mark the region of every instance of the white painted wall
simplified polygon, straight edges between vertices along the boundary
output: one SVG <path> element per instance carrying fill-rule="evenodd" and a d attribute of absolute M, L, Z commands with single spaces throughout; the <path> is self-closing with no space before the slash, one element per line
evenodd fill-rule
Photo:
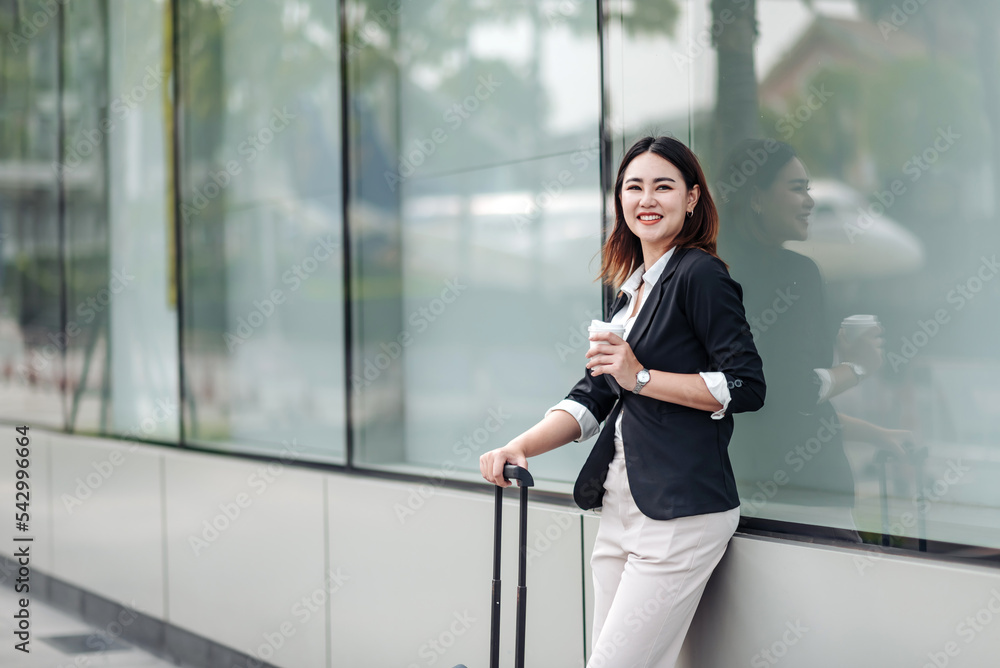
<path fill-rule="evenodd" d="M 106 597 L 245 652 L 256 652 L 276 665 L 291 668 L 334 666 L 481 666 L 487 664 L 492 546 L 492 495 L 294 468 L 179 450 L 32 430 L 32 534 L 36 536 L 33 567 Z M 709 586 L 685 648 L 684 668 L 732 668 L 738 666 L 933 666 L 934 657 L 953 668 L 988 666 L 1000 652 L 1000 569 L 950 564 L 916 558 L 866 555 L 840 548 L 737 535 Z M 528 666 L 582 668 L 590 621 L 589 557 L 598 518 L 572 509 L 533 502 L 529 513 Z M 516 493 L 508 489 L 504 511 L 503 656 L 512 657 L 516 566 Z M 81 504 L 67 503 L 63 495 L 78 495 L 79 484 L 109 461 L 120 461 Z M 13 457 L 0 458 L 0 493 L 13 523 Z M 205 520 L 224 528 L 210 541 L 205 533 Z M 13 554 L 12 542 L 2 541 L 0 553 Z M 980 632 L 964 620 L 979 615 Z"/>

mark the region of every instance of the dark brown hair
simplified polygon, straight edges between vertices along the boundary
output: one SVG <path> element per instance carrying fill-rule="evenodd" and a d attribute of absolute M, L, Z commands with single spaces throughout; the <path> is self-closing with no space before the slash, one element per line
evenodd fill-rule
<path fill-rule="evenodd" d="M 752 203 L 755 191 L 764 192 L 774 184 L 780 171 L 797 156 L 793 147 L 784 142 L 772 139 L 746 139 L 736 146 L 728 156 L 721 174 L 722 178 L 717 182 L 721 213 L 726 227 L 720 239 L 723 251 L 728 254 L 748 245 L 755 247 L 759 245 L 774 246 L 774 242 L 764 228 L 760 215 L 753 210 Z"/>
<path fill-rule="evenodd" d="M 674 248 L 699 248 L 718 258 L 716 244 L 719 227 L 719 218 L 702 169 L 697 158 L 691 150 L 677 139 L 665 136 L 656 137 L 647 136 L 634 143 L 625 154 L 618 171 L 614 191 L 615 213 L 615 225 L 603 248 L 601 273 L 598 278 L 608 285 L 619 287 L 643 260 L 640 239 L 629 229 L 625 220 L 621 199 L 624 175 L 629 164 L 638 156 L 647 152 L 651 152 L 668 161 L 680 171 L 688 191 L 698 184 L 701 193 L 692 214 L 686 218 L 673 243 Z"/>

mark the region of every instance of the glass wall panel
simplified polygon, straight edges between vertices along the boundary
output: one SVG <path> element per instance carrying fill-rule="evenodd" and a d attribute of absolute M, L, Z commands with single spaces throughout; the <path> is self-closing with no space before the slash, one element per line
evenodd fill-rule
<path fill-rule="evenodd" d="M 661 25 L 660 43 L 677 43 L 681 52 L 650 59 L 642 40 L 610 39 L 611 105 L 616 118 L 623 118 L 628 141 L 647 129 L 666 129 L 691 142 L 706 166 L 721 213 L 720 254 L 743 287 L 747 316 L 763 360 L 768 389 L 765 407 L 757 413 L 738 415 L 730 450 L 746 517 L 793 523 L 856 541 L 887 541 L 895 545 L 941 550 L 954 543 L 1000 548 L 1000 496 L 993 482 L 1000 464 L 1000 420 L 991 402 L 994 375 L 1000 363 L 994 335 L 1000 322 L 998 199 L 1000 195 L 1000 84 L 996 77 L 1000 10 L 977 2 L 896 3 L 873 0 L 833 0 L 802 3 L 783 0 L 677 0 L 677 21 Z M 641 62 L 650 77 L 683 63 L 690 83 L 677 74 L 658 94 L 630 82 L 632 64 Z M 675 111 L 646 111 L 649 99 L 688 100 L 687 123 L 678 125 Z M 630 118 L 649 118 L 640 128 Z"/>
<path fill-rule="evenodd" d="M 692 57 L 705 47 L 691 43 L 690 23 L 693 17 L 675 0 L 663 2 L 632 2 L 625 0 L 608 0 L 603 4 L 606 12 L 605 41 L 607 105 L 605 110 L 608 132 L 613 140 L 613 154 L 611 162 L 615 170 L 622 154 L 637 136 L 671 134 L 688 143 L 692 130 L 692 96 L 700 92 L 692 89 L 692 79 L 705 76 L 704 66 L 694 67 L 698 62 Z"/>
<path fill-rule="evenodd" d="M 0 62 L 0 413 L 5 420 L 62 428 L 65 418 L 61 388 L 65 387 L 64 361 L 67 336 L 62 332 L 59 211 L 59 23 L 56 12 L 45 2 L 0 2 L 0 34 L 4 34 Z M 85 179 L 70 179 L 65 186 L 70 190 L 84 186 Z"/>
<path fill-rule="evenodd" d="M 176 325 L 173 290 L 171 231 L 166 228 L 172 206 L 166 148 L 170 146 L 169 63 L 169 4 L 115 1 L 83 3 L 8 3 L 3 10 L 17 38 L 5 43 L 3 112 L 5 169 L 3 275 L 4 312 L 11 317 L 4 329 L 4 382 L 11 395 L 3 404 L 13 418 L 74 431 L 173 440 L 178 435 Z M 60 294 L 65 281 L 65 315 Z"/>
<path fill-rule="evenodd" d="M 595 8 L 578 4 L 504 1 L 473 3 L 440 0 L 419 5 L 374 1 L 361 4 L 348 32 L 347 52 L 350 61 L 352 186 L 351 211 L 355 327 L 353 345 L 356 464 L 478 479 L 478 454 L 502 444 L 539 420 L 584 373 L 587 323 L 601 312 L 601 287 L 595 280 L 601 238 L 599 49 Z M 557 487 L 573 479 L 589 448 L 585 445 L 559 449 L 532 462 L 533 471 Z"/>
<path fill-rule="evenodd" d="M 109 1 L 109 73 L 107 151 L 110 179 L 108 192 L 111 238 L 107 285 L 114 295 L 110 310 L 111 362 L 111 396 L 114 409 L 113 429 L 117 433 L 130 433 L 152 439 L 174 441 L 179 438 L 177 310 L 175 263 L 172 63 L 173 49 L 171 3 L 167 1 L 136 3 L 125 0 Z"/>
<path fill-rule="evenodd" d="M 185 0 L 180 3 L 182 186 L 180 194 L 183 264 L 185 440 L 221 448 L 335 462 L 345 460 L 343 294 L 338 3 L 283 0 L 249 3 L 213 3 Z"/>
<path fill-rule="evenodd" d="M 598 37 L 597 4 L 555 1 L 365 0 L 346 4 L 346 44 L 341 44 L 340 4 L 307 0 L 177 1 L 178 26 L 168 0 L 54 3 L 0 2 L 0 419 L 82 431 L 166 440 L 185 439 L 210 448 L 345 463 L 347 382 L 351 383 L 356 465 L 478 480 L 477 457 L 533 425 L 584 374 L 587 322 L 602 315 L 602 289 L 596 281 L 602 235 L 602 159 L 612 166 L 637 135 L 673 133 L 700 154 L 722 215 L 719 252 L 743 287 L 746 313 L 766 368 L 767 404 L 755 414 L 739 414 L 730 450 L 746 517 L 802 531 L 941 551 L 955 544 L 1000 550 L 1000 493 L 991 481 L 1000 470 L 1000 427 L 991 380 L 1000 368 L 994 333 L 1000 325 L 1000 207 L 999 6 L 974 0 L 910 4 L 879 0 L 678 0 L 602 3 L 603 44 Z M 558 448 L 531 464 L 548 489 L 567 490 L 591 445 Z M 349 249 L 343 243 L 342 150 L 350 150 Z M 351 258 L 353 331 L 345 339 L 343 258 Z M 341 147 L 343 90 L 347 94 L 349 147 Z M 176 129 L 172 96 L 175 73 L 181 86 Z M 601 113 L 613 155 L 602 154 Z M 350 80 L 340 81 L 342 47 Z"/>
<path fill-rule="evenodd" d="M 104 2 L 70 4 L 64 7 L 62 112 L 64 132 L 64 145 L 59 170 L 64 196 L 66 304 L 67 430 L 101 432 L 112 431 L 110 321 L 112 309 L 118 309 L 119 293 L 124 286 L 110 286 L 107 190 L 116 180 L 108 177 L 108 104 L 109 100 L 107 58 L 106 7 Z"/>

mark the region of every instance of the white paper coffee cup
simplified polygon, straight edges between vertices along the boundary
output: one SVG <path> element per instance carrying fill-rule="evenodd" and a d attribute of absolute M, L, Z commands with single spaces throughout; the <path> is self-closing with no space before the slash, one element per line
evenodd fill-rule
<path fill-rule="evenodd" d="M 841 326 L 845 331 L 845 337 L 848 344 L 853 344 L 862 334 L 871 329 L 881 327 L 878 318 L 874 315 L 866 315 L 861 314 L 849 316 L 842 321 Z"/>
<path fill-rule="evenodd" d="M 624 339 L 624 333 L 625 329 L 624 325 L 608 323 L 600 320 L 592 320 L 591 324 L 588 328 L 588 333 L 593 334 L 599 332 L 612 332 Z M 590 340 L 590 349 L 605 342 Z"/>

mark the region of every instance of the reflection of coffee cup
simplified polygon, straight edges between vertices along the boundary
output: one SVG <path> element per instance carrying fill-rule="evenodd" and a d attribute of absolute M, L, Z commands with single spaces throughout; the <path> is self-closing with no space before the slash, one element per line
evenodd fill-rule
<path fill-rule="evenodd" d="M 849 345 L 854 343 L 868 330 L 880 328 L 880 325 L 877 317 L 873 315 L 853 315 L 846 318 L 842 321 L 841 326 L 845 331 L 845 337 L 846 341 Z"/>
<path fill-rule="evenodd" d="M 625 329 L 624 325 L 607 323 L 599 320 L 592 320 L 591 324 L 588 328 L 588 333 L 593 334 L 599 332 L 612 332 L 624 339 L 624 333 Z M 590 340 L 590 349 L 605 342 L 603 341 L 596 341 Z"/>

